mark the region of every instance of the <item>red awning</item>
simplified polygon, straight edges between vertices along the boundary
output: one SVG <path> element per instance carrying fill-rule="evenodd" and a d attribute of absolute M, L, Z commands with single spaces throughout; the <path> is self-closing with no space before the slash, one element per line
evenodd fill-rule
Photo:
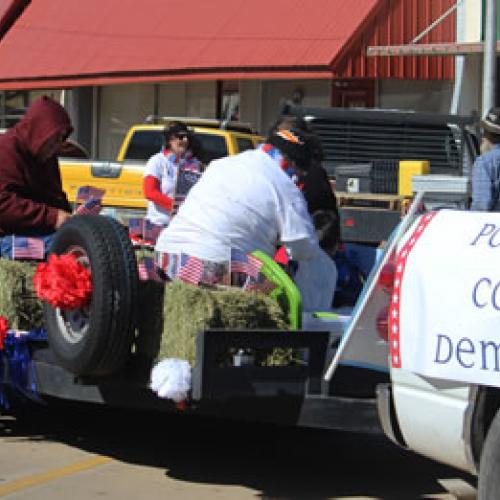
<path fill-rule="evenodd" d="M 25 88 L 48 88 L 135 82 L 198 79 L 313 78 L 331 78 L 333 61 L 377 5 L 378 0 L 356 0 L 355 4 L 344 0 L 208 0 L 192 0 L 188 2 L 172 0 L 37 0 L 31 3 L 0 42 L 0 89 Z"/>

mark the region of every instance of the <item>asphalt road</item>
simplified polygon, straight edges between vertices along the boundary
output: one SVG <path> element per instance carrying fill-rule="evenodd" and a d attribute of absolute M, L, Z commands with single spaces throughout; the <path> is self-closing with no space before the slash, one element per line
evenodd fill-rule
<path fill-rule="evenodd" d="M 72 406 L 41 414 L 33 413 L 17 418 L 0 413 L 0 498 L 31 500 L 143 499 L 277 499 L 281 500 L 358 499 L 388 499 L 393 500 L 475 498 L 475 479 L 398 448 L 383 437 L 325 431 L 282 428 L 273 426 L 253 425 L 183 416 L 138 413 L 129 411 L 102 411 L 91 408 Z"/>

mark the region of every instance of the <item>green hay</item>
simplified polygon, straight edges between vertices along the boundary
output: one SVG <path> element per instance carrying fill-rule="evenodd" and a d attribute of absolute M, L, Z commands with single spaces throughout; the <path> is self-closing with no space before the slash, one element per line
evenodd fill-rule
<path fill-rule="evenodd" d="M 194 365 L 196 350 L 195 341 L 198 333 L 204 330 L 216 328 L 233 329 L 287 329 L 288 325 L 283 311 L 273 299 L 261 294 L 245 292 L 239 289 L 211 290 L 192 286 L 179 282 L 174 282 L 165 286 L 163 317 L 163 329 L 157 359 L 173 357 L 187 360 Z M 281 359 L 283 355 L 275 352 L 272 357 Z"/>
<path fill-rule="evenodd" d="M 42 303 L 36 296 L 33 290 L 32 279 L 37 264 L 33 263 L 16 261 L 5 259 L 0 259 L 0 314 L 6 317 L 11 328 L 25 330 L 41 327 L 43 323 L 43 314 Z"/>

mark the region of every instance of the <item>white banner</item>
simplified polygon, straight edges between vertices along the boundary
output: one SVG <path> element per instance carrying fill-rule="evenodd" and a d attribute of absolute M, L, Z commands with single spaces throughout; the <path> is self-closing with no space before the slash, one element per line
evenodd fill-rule
<path fill-rule="evenodd" d="M 443 210 L 439 212 L 422 216 L 408 232 L 409 236 L 398 254 L 395 288 L 390 313 L 391 362 L 394 367 L 400 367 L 426 376 L 500 387 L 500 213 L 492 213 Z"/>

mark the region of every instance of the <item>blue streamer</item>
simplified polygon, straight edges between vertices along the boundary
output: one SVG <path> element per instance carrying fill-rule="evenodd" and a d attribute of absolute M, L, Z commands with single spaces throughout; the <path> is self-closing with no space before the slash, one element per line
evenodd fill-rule
<path fill-rule="evenodd" d="M 4 349 L 0 351 L 0 406 L 9 410 L 9 403 L 7 397 L 6 387 L 9 387 L 17 395 L 37 402 L 41 402 L 37 391 L 35 370 L 31 360 L 31 350 L 38 343 L 46 343 L 47 337 L 45 330 L 41 329 L 34 329 L 27 333 L 16 336 L 14 331 L 9 331 L 4 341 Z"/>

